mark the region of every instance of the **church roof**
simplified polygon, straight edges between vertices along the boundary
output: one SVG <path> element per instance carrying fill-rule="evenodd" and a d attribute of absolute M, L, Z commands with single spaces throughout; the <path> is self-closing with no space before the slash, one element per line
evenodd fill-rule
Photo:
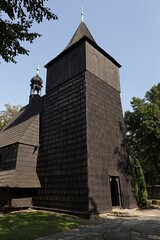
<path fill-rule="evenodd" d="M 37 143 L 37 135 L 39 131 L 39 114 L 42 109 L 43 105 L 43 98 L 39 98 L 39 101 L 34 104 L 30 104 L 21 109 L 12 119 L 6 127 L 1 131 L 0 132 L 0 148 L 19 142 L 27 144 L 36 145 Z"/>
<path fill-rule="evenodd" d="M 20 110 L 12 119 L 5 128 L 1 131 L 0 132 L 0 148 L 6 147 L 12 144 L 17 143 L 27 144 L 31 145 L 36 146 L 39 144 L 39 128 L 40 122 L 39 124 L 40 112 L 42 111 L 43 105 L 43 100 L 44 99 L 39 96 L 35 95 L 35 101 L 33 101 L 29 104 Z M 16 167 L 16 169 L 0 171 L 0 187 L 29 188 L 39 188 L 40 184 L 36 171 L 33 171 L 32 166 L 28 165 L 27 168 L 27 172 L 25 167 L 20 170 Z"/>
<path fill-rule="evenodd" d="M 117 61 L 100 47 L 97 44 L 89 30 L 84 22 L 81 22 L 74 34 L 66 48 L 56 57 L 47 63 L 45 66 L 47 68 L 52 64 L 62 57 L 65 53 L 69 52 L 70 50 L 71 49 L 75 47 L 79 44 L 85 41 L 86 41 L 90 44 L 112 62 L 118 67 L 120 68 L 121 66 Z"/>
<path fill-rule="evenodd" d="M 96 43 L 94 39 L 89 30 L 84 22 L 81 22 L 73 36 L 70 41 L 66 48 L 66 49 L 70 47 L 76 43 L 77 42 L 84 37 L 86 37 L 95 43 Z"/>

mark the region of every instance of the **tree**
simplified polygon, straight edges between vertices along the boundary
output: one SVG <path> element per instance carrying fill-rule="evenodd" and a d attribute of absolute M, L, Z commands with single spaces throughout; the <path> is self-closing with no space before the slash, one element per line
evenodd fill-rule
<path fill-rule="evenodd" d="M 129 146 L 130 154 L 132 159 L 139 159 L 140 163 L 142 166 L 147 184 L 152 185 L 160 183 L 160 82 L 157 86 L 153 86 L 145 95 L 144 99 L 133 97 L 131 103 L 133 110 L 132 112 L 126 110 L 124 118 L 127 130 L 127 134 Z"/>
<path fill-rule="evenodd" d="M 135 194 L 135 197 L 137 201 L 137 203 L 140 207 L 144 206 L 143 207 L 147 205 L 147 191 L 146 184 L 142 168 L 138 159 L 130 159 L 130 163 L 132 175 L 133 182 Z"/>
<path fill-rule="evenodd" d="M 42 36 L 38 33 L 34 32 L 30 32 L 31 29 L 34 22 L 41 23 L 45 17 L 48 20 L 54 19 L 58 19 L 56 15 L 51 12 L 49 8 L 43 5 L 49 0 L 1 0 L 0 3 L 0 54 L 3 60 L 7 62 L 11 62 L 16 63 L 15 57 L 20 54 L 29 55 L 29 50 L 25 49 L 22 45 L 22 41 L 26 41 L 32 43 L 36 38 Z"/>
<path fill-rule="evenodd" d="M 18 112 L 19 112 L 19 111 L 21 107 L 19 105 L 17 106 L 13 106 L 15 105 L 11 106 L 10 104 L 5 104 L 5 109 L 4 111 L 0 111 L 0 129 L 1 131 L 4 126 L 5 128 L 5 126 L 14 115 Z"/>

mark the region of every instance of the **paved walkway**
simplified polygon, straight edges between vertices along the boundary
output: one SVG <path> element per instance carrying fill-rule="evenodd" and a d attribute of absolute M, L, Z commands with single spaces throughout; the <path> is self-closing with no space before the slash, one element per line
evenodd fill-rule
<path fill-rule="evenodd" d="M 112 214 L 102 215 L 101 218 L 90 220 L 87 221 L 85 226 L 69 231 L 53 235 L 48 235 L 44 237 L 40 237 L 35 240 L 130 240 L 128 239 L 135 240 L 160 240 L 160 209 L 149 209 L 147 210 L 132 210 L 120 211 L 116 212 L 116 209 Z"/>

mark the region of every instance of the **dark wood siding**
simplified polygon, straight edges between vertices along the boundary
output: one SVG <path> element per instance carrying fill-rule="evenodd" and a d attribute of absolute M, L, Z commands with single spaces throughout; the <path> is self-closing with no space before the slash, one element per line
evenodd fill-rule
<path fill-rule="evenodd" d="M 18 144 L 14 144 L 1 148 L 0 149 L 0 171 L 11 170 L 11 169 L 15 169 L 16 165 L 17 152 L 18 148 Z"/>
<path fill-rule="evenodd" d="M 88 160 L 88 175 L 89 183 L 90 211 L 111 211 L 112 207 L 110 184 L 110 176 L 114 176 L 120 178 L 120 190 L 119 194 L 125 194 L 127 199 L 130 199 L 130 204 L 135 203 L 131 187 L 128 155 L 126 142 L 125 137 L 124 124 L 120 96 L 119 92 L 97 77 L 89 72 L 86 72 L 86 102 L 87 130 L 87 138 Z"/>
<path fill-rule="evenodd" d="M 42 188 L 34 199 L 34 205 L 39 206 L 81 212 L 88 210 L 88 196 L 87 157 L 86 134 L 86 118 L 85 95 L 85 78 L 84 73 L 63 83 L 63 85 L 58 86 L 46 95 L 46 99 L 41 120 L 41 125 L 40 144 L 37 168 L 38 176 L 39 176 Z"/>
<path fill-rule="evenodd" d="M 68 52 L 61 57 L 61 58 L 56 60 L 53 64 L 48 67 L 47 72 L 46 92 L 46 93 L 60 84 L 62 84 L 66 81 L 70 79 L 83 72 L 84 72 L 86 66 L 85 51 L 85 46 L 84 42 L 82 42 L 76 47 L 71 50 L 73 51 Z"/>

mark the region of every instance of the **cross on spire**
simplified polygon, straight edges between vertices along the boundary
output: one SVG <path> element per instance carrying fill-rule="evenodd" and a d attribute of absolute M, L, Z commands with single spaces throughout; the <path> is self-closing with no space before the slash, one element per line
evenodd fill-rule
<path fill-rule="evenodd" d="M 84 22 L 84 11 L 83 6 L 82 4 L 81 11 L 81 21 Z"/>
<path fill-rule="evenodd" d="M 39 76 L 40 68 L 40 66 L 39 63 L 36 69 L 36 75 Z"/>

